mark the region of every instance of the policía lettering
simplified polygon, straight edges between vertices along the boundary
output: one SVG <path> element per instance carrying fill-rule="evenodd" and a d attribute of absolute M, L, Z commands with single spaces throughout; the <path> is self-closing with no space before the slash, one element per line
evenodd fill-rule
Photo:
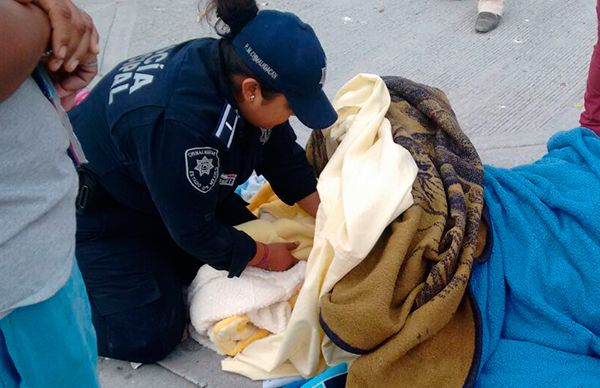
<path fill-rule="evenodd" d="M 127 61 L 119 69 L 120 73 L 116 74 L 113 81 L 109 95 L 109 104 L 113 104 L 115 95 L 127 90 L 131 94 L 152 83 L 155 75 L 149 74 L 150 71 L 163 70 L 164 66 L 162 63 L 169 55 L 168 51 L 172 47 L 168 47 L 158 51 L 138 56 Z"/>

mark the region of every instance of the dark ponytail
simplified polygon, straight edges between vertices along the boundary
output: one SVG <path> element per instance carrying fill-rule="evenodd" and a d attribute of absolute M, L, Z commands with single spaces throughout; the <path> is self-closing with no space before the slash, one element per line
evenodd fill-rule
<path fill-rule="evenodd" d="M 258 12 L 258 6 L 255 0 L 208 0 L 204 12 L 206 19 L 212 24 L 219 35 L 227 39 L 231 39 L 249 22 L 255 17 Z M 213 24 L 211 22 L 216 15 L 216 20 Z"/>
<path fill-rule="evenodd" d="M 204 10 L 204 17 L 215 29 L 218 35 L 223 38 L 220 43 L 220 50 L 223 63 L 223 69 L 229 77 L 235 93 L 238 94 L 241 92 L 241 85 L 235 82 L 233 78 L 234 75 L 239 75 L 256 79 L 259 83 L 261 87 L 261 93 L 266 100 L 270 100 L 281 94 L 280 92 L 265 83 L 260 81 L 256 76 L 244 63 L 234 49 L 231 41 L 257 14 L 259 9 L 255 0 L 208 0 Z"/>

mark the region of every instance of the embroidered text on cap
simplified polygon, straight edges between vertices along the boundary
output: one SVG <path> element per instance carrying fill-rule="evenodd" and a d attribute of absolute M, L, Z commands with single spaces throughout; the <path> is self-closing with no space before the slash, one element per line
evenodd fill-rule
<path fill-rule="evenodd" d="M 278 75 L 278 73 L 274 70 L 262 59 L 260 57 L 248 43 L 246 43 L 244 47 L 244 48 L 254 62 L 266 73 L 273 79 L 277 79 Z"/>

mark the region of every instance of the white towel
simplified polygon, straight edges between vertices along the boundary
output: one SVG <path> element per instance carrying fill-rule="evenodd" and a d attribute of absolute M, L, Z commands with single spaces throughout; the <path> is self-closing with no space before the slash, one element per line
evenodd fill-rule
<path fill-rule="evenodd" d="M 291 312 L 288 301 L 299 289 L 304 279 L 306 262 L 300 262 L 286 272 L 271 272 L 253 267 L 247 267 L 239 278 L 228 278 L 226 271 L 216 270 L 209 266 L 202 266 L 189 288 L 188 299 L 191 321 L 194 331 L 192 331 L 193 337 L 199 342 L 206 345 L 208 330 L 216 323 L 226 318 L 236 315 L 247 314 L 251 322 L 256 326 L 274 332 L 281 332 L 287 325 Z"/>

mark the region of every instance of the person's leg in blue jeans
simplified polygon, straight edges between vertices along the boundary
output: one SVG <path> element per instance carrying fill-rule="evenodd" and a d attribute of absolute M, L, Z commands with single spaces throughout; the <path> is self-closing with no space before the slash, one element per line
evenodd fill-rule
<path fill-rule="evenodd" d="M 78 268 L 75 263 L 71 275 L 65 286 L 49 299 L 43 302 L 14 310 L 7 316 L 0 320 L 0 387 L 57 388 L 93 388 L 99 386 L 96 373 L 97 351 L 95 332 L 92 326 L 90 308 L 84 284 Z"/>

